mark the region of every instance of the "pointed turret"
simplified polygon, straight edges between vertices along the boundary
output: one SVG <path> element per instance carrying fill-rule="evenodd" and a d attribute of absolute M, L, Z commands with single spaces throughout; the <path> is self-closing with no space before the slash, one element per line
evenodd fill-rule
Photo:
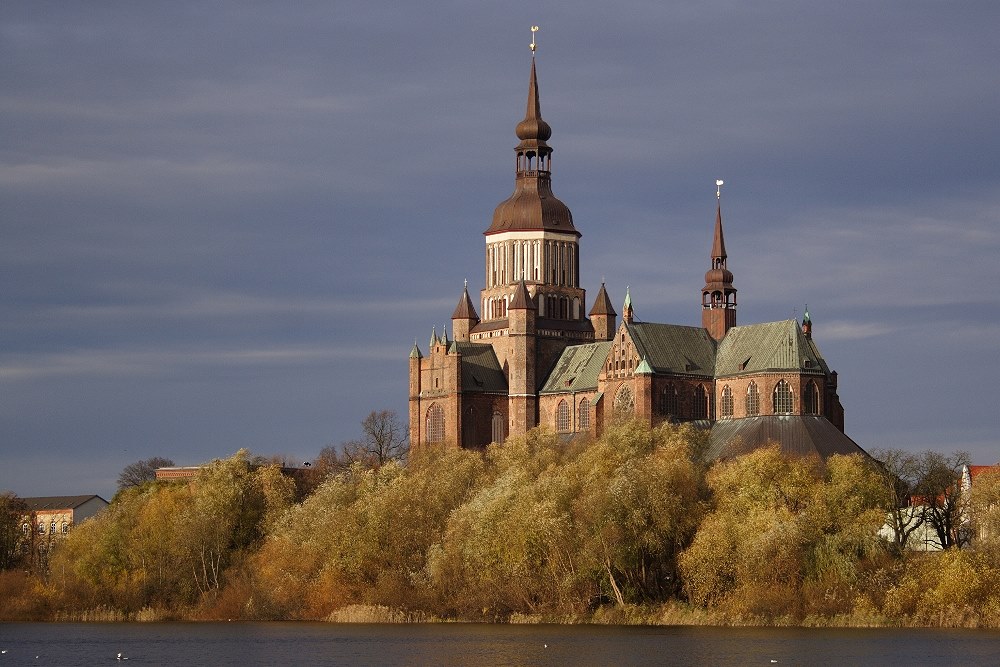
<path fill-rule="evenodd" d="M 627 322 L 629 323 L 633 322 L 633 309 L 630 294 L 630 289 L 628 285 L 626 288 L 626 294 L 623 306 L 623 322 Z"/>
<path fill-rule="evenodd" d="M 802 331 L 807 339 L 811 339 L 812 327 L 812 323 L 810 314 L 808 309 L 808 305 L 806 304 L 802 322 Z"/>
<path fill-rule="evenodd" d="M 463 342 L 468 342 L 470 339 L 470 331 L 480 320 L 478 315 L 469 295 L 466 281 L 465 287 L 457 305 L 452 315 L 452 323 L 453 335 L 456 341 Z"/>
<path fill-rule="evenodd" d="M 603 281 L 589 314 L 592 326 L 594 330 L 595 341 L 607 341 L 613 338 L 617 326 L 616 319 L 617 314 L 614 310 L 606 289 L 605 285 Z"/>
<path fill-rule="evenodd" d="M 416 340 L 415 340 L 409 356 L 412 359 L 419 359 L 424 358 L 417 344 Z"/>
<path fill-rule="evenodd" d="M 736 289 L 733 285 L 733 274 L 728 270 L 721 211 L 721 190 L 722 180 L 717 182 L 717 211 L 711 257 L 711 266 L 705 275 L 705 285 L 702 290 L 702 325 L 716 341 L 724 338 L 729 329 L 736 325 Z"/>

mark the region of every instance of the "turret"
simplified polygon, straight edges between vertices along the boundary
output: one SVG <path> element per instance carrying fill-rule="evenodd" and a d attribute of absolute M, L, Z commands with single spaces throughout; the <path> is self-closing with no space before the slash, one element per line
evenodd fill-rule
<path fill-rule="evenodd" d="M 611 302 L 606 290 L 605 284 L 602 282 L 601 286 L 589 315 L 594 331 L 595 341 L 607 341 L 613 339 L 617 326 L 616 318 L 617 314 L 614 310 Z"/>
<path fill-rule="evenodd" d="M 466 282 L 464 290 L 457 306 L 452 315 L 452 326 L 454 339 L 458 342 L 468 342 L 470 339 L 470 331 L 480 321 L 477 313 L 469 295 Z"/>
<path fill-rule="evenodd" d="M 511 435 L 521 434 L 535 426 L 537 421 L 536 350 L 536 307 L 523 279 L 518 285 L 509 306 L 511 350 L 508 366 L 509 370 L 508 382 L 510 402 Z"/>

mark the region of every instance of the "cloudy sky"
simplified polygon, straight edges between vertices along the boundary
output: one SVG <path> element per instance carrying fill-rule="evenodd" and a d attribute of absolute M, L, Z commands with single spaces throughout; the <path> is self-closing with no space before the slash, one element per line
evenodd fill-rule
<path fill-rule="evenodd" d="M 523 115 L 530 59 L 530 25 L 539 24 L 537 61 L 543 116 L 553 126 L 553 186 L 581 229 L 582 280 L 592 299 L 603 278 L 617 304 L 630 284 L 637 318 L 696 325 L 714 218 L 715 178 L 724 178 L 723 211 L 742 324 L 799 317 L 808 302 L 818 343 L 839 377 L 849 434 L 865 448 L 969 450 L 978 464 L 1000 459 L 994 380 L 1000 358 L 1000 136 L 996 2 L 847 1 L 832 3 L 716 1 L 680 2 L 354 2 L 13 2 L 0 13 L 0 487 L 24 495 L 111 493 L 123 465 L 158 454 L 184 466 L 231 454 L 239 448 L 309 460 L 324 446 L 356 437 L 367 412 L 388 407 L 406 418 L 407 354 L 450 318 L 466 278 L 474 294 L 482 287 L 484 238 L 494 207 L 513 190 L 514 126 Z"/>

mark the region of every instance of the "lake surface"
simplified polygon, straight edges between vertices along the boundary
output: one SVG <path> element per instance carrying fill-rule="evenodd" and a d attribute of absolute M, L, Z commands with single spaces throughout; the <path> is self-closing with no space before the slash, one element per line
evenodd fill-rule
<path fill-rule="evenodd" d="M 342 625 L 319 623 L 239 623 L 0 624 L 0 667 L 19 665 L 95 665 L 116 663 L 119 651 L 133 665 L 482 665 L 498 666 L 547 665 L 908 665 L 1000 665 L 1000 631 L 901 629 L 848 629 L 657 627 L 451 624 L 401 625 Z"/>

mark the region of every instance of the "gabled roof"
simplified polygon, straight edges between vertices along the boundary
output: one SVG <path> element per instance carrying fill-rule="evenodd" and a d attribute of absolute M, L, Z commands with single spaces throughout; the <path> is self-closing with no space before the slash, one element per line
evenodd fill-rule
<path fill-rule="evenodd" d="M 595 390 L 598 385 L 598 377 L 608 356 L 612 344 L 609 340 L 602 342 L 571 346 L 564 349 L 542 388 L 540 393 L 556 393 Z"/>
<path fill-rule="evenodd" d="M 817 347 L 803 334 L 796 320 L 781 321 L 732 327 L 719 345 L 715 369 L 716 377 L 723 377 L 754 372 L 800 370 L 812 368 L 818 372 L 825 371 L 825 365 Z"/>
<path fill-rule="evenodd" d="M 835 454 L 849 455 L 856 454 L 867 455 L 862 448 L 822 416 L 779 415 L 751 417 L 739 419 L 724 419 L 715 422 L 711 429 L 710 442 L 706 455 L 708 460 L 729 459 L 753 452 L 773 442 L 780 444 L 783 454 L 797 456 L 807 456 L 818 455 L 824 460 Z"/>
<path fill-rule="evenodd" d="M 452 345 L 462 356 L 461 362 L 462 376 L 462 392 L 489 392 L 506 393 L 508 389 L 506 378 L 491 345 L 468 342 L 457 342 Z"/>
<path fill-rule="evenodd" d="M 715 371 L 715 342 L 705 328 L 666 324 L 635 322 L 625 324 L 635 346 L 639 357 L 644 358 L 656 373 L 682 374 L 700 376 L 712 376 Z"/>
<path fill-rule="evenodd" d="M 44 497 L 30 497 L 22 498 L 30 511 L 50 510 L 57 510 L 74 509 L 95 498 L 107 505 L 109 503 L 99 496 L 93 495 L 64 496 Z"/>

